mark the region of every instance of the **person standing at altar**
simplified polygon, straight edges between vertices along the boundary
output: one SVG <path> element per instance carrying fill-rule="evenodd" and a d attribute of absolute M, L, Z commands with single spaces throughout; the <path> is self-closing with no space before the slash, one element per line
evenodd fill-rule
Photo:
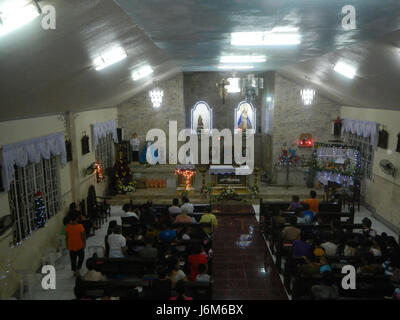
<path fill-rule="evenodd" d="M 134 162 L 138 162 L 139 160 L 139 152 L 140 142 L 139 138 L 138 138 L 136 133 L 135 132 L 132 136 L 132 139 L 130 140 L 130 144 L 132 148 L 132 161 Z"/>

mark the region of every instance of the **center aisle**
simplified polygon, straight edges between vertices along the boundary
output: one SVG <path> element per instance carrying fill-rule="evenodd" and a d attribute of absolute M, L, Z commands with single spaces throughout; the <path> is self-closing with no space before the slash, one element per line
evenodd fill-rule
<path fill-rule="evenodd" d="M 217 215 L 218 223 L 218 227 L 213 236 L 213 249 L 214 255 L 212 269 L 214 282 L 213 287 L 213 300 L 286 300 L 288 299 L 271 257 L 267 250 L 263 236 L 256 226 L 257 222 L 254 215 L 249 212 L 254 212 L 252 206 L 248 205 L 248 214 L 240 213 L 229 213 L 235 210 L 235 206 L 220 206 Z"/>

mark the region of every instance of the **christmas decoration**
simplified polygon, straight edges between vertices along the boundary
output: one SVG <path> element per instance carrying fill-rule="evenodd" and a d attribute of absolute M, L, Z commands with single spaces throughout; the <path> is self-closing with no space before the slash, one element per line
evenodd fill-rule
<path fill-rule="evenodd" d="M 127 163 L 126 158 L 125 156 L 124 158 L 124 153 L 120 151 L 119 154 L 119 158 L 116 162 L 116 163 L 114 167 L 115 185 L 116 192 L 123 193 L 131 192 L 135 191 L 135 184 L 132 179 L 132 172 Z"/>
<path fill-rule="evenodd" d="M 43 196 L 41 192 L 37 192 L 37 193 L 34 199 L 34 225 L 36 229 L 39 228 L 44 227 L 46 222 L 46 210 L 43 199 Z"/>
<path fill-rule="evenodd" d="M 187 169 L 177 169 L 179 168 L 175 169 L 175 173 L 176 175 L 180 175 L 186 178 L 185 183 L 185 190 L 189 190 L 191 186 L 191 179 L 196 173 L 196 171 L 195 170 Z"/>
<path fill-rule="evenodd" d="M 333 182 L 345 186 L 349 185 L 351 186 L 355 184 L 355 181 L 359 179 L 361 169 L 360 152 L 357 147 L 341 144 L 337 144 L 317 143 L 314 150 L 311 170 L 313 170 L 316 174 L 318 181 L 324 185 L 328 185 L 328 182 Z"/>
<path fill-rule="evenodd" d="M 98 183 L 102 182 L 105 178 L 104 174 L 103 169 L 100 163 L 96 161 L 93 165 L 94 169 L 94 172 L 96 176 L 97 183 Z"/>

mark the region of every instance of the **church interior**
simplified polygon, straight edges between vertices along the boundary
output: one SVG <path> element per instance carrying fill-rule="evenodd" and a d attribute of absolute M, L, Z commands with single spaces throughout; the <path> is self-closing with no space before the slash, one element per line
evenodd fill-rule
<path fill-rule="evenodd" d="M 396 300 L 400 298 L 400 92 L 396 84 L 400 82 L 400 2 L 389 0 L 339 1 L 207 0 L 0 0 L 0 300 Z"/>

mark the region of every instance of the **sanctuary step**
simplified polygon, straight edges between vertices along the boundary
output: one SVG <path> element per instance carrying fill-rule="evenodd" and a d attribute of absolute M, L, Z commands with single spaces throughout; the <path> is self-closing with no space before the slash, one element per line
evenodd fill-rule
<path fill-rule="evenodd" d="M 173 198 L 180 198 L 177 194 L 176 188 L 151 188 L 147 189 L 138 189 L 134 192 L 130 194 L 118 195 L 113 196 L 109 203 L 112 205 L 122 205 L 132 200 L 136 203 L 141 204 L 146 202 L 149 200 L 156 204 L 170 204 Z M 266 187 L 260 186 L 260 194 L 252 200 L 251 194 L 244 195 L 240 195 L 241 198 L 246 200 L 248 203 L 259 204 L 259 198 L 261 198 L 265 201 L 290 201 L 293 194 L 294 195 L 298 195 L 301 201 L 309 197 L 310 189 L 306 187 L 291 187 L 287 190 L 286 187 Z M 209 202 L 207 198 L 200 194 L 199 190 L 197 190 L 189 196 L 191 203 L 205 204 Z M 323 193 L 321 190 L 317 190 L 317 198 L 321 200 L 323 199 Z M 236 203 L 240 205 L 240 202 Z"/>

